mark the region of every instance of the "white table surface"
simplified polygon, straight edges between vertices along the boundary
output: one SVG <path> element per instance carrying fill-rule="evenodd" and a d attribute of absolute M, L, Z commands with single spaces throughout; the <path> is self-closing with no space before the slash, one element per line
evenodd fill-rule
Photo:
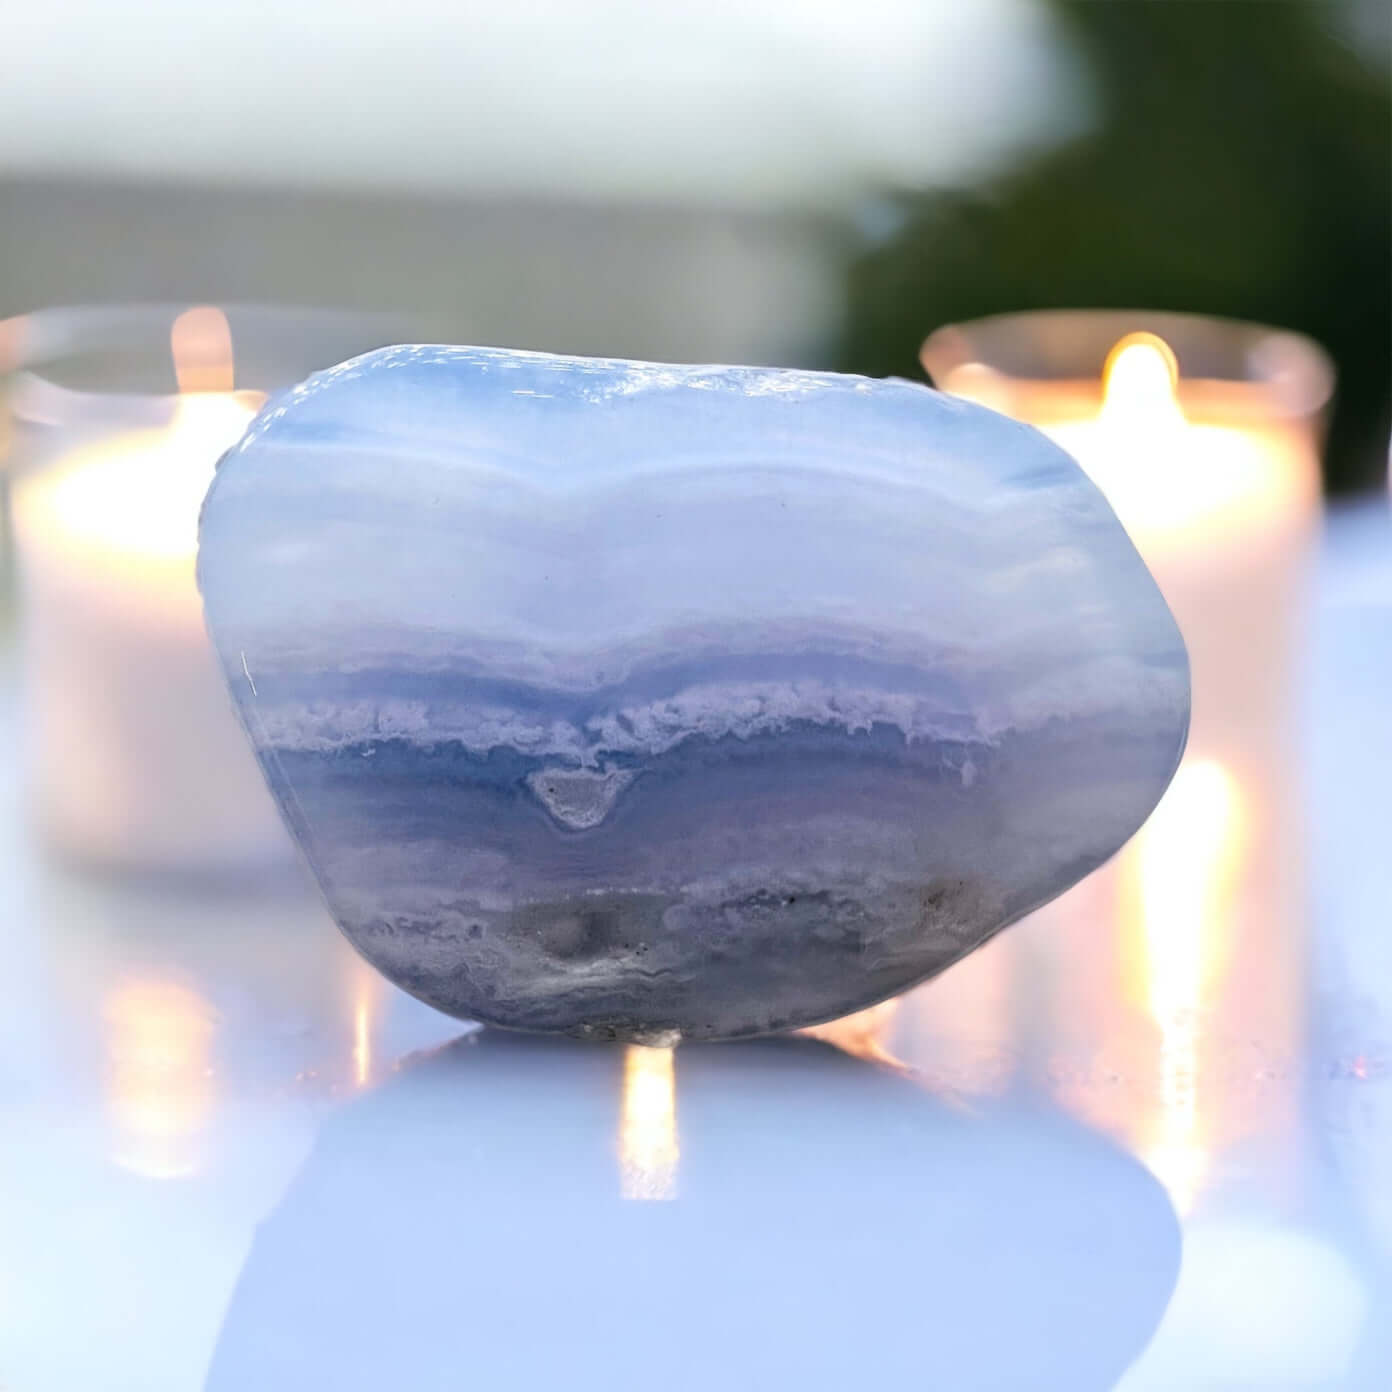
<path fill-rule="evenodd" d="M 1174 1118 L 1165 1078 L 1079 1050 L 1080 1020 L 1056 1015 L 1057 983 L 1092 969 L 1047 916 L 1022 924 L 942 978 L 841 1031 L 841 1047 L 804 1039 L 678 1050 L 674 1102 L 656 1059 L 615 1049 L 476 1034 L 393 991 L 357 962 L 305 888 L 220 897 L 88 879 L 46 861 L 26 827 L 16 766 L 22 742 L 10 670 L 0 731 L 0 933 L 0 1387 L 6 1392 L 271 1392 L 283 1388 L 842 1388 L 852 1383 L 937 1388 L 1392 1388 L 1392 530 L 1380 505 L 1335 517 L 1319 578 L 1301 761 L 1307 788 L 1308 936 L 1299 1018 L 1273 1038 L 1247 1030 L 1242 1017 L 1200 1015 L 1193 1027 L 1227 1071 L 1197 1083 L 1228 1139 L 1188 1156 L 1195 1179 L 1170 1195 L 1129 1150 L 1152 1116 Z"/>

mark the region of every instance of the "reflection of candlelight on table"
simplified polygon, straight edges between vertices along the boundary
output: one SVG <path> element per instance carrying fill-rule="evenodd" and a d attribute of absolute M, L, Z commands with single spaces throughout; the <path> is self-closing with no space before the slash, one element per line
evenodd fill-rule
<path fill-rule="evenodd" d="M 673 1048 L 629 1045 L 625 1050 L 620 1131 L 621 1194 L 626 1199 L 663 1200 L 676 1198 L 679 1151 L 676 1114 Z"/>
<path fill-rule="evenodd" d="M 134 980 L 114 988 L 105 1003 L 108 1070 L 107 1089 L 109 1114 L 117 1136 L 113 1158 L 123 1168 L 154 1179 L 178 1178 L 195 1173 L 200 1166 L 199 1142 L 211 1116 L 215 1089 L 211 1066 L 211 1049 L 216 1020 L 211 1006 L 193 990 L 170 980 Z"/>
<path fill-rule="evenodd" d="M 374 1065 L 374 1033 L 379 1013 L 384 984 L 377 972 L 361 959 L 354 959 L 351 970 L 352 1043 L 351 1054 L 353 1086 L 358 1089 L 366 1088 L 372 1081 Z"/>
<path fill-rule="evenodd" d="M 1016 940 L 1008 932 L 975 951 L 950 969 L 902 998 L 902 1007 L 890 1037 L 892 1046 L 932 1089 L 944 1096 L 981 1097 L 1004 1093 L 1010 1086 L 1018 1064 L 1015 976 L 1019 966 Z"/>
<path fill-rule="evenodd" d="M 182 388 L 164 422 L 159 399 L 143 399 L 150 427 L 92 436 L 90 421 L 101 410 L 106 428 L 135 409 L 120 399 L 57 393 L 55 411 L 70 411 L 75 447 L 14 481 L 13 513 L 26 606 L 26 673 L 35 782 L 41 817 L 57 844 L 85 859 L 153 868 L 213 868 L 281 857 L 283 834 L 236 723 L 204 633 L 195 576 L 198 511 L 220 455 L 240 437 L 262 398 L 232 391 L 231 343 L 225 318 L 216 310 L 199 308 L 177 318 L 170 337 Z"/>
<path fill-rule="evenodd" d="M 1207 1165 L 1206 1119 L 1199 1096 L 1202 1019 L 1224 965 L 1221 957 L 1229 944 L 1222 928 L 1231 909 L 1231 882 L 1238 865 L 1239 810 L 1234 782 L 1221 765 L 1200 759 L 1183 765 L 1168 793 L 1139 835 L 1124 872 L 1130 882 L 1122 890 L 1124 918 L 1140 927 L 1140 943 L 1127 943 L 1141 972 L 1147 1008 L 1160 1033 L 1158 1103 L 1153 1137 L 1137 1137 L 1147 1162 L 1166 1185 L 1180 1212 L 1188 1211 Z"/>
<path fill-rule="evenodd" d="M 366 1086 L 371 1077 L 371 1041 L 369 1011 L 369 1006 L 364 992 L 355 1003 L 353 1030 L 353 1069 L 355 1086 L 361 1088 Z"/>
<path fill-rule="evenodd" d="M 803 1028 L 796 1033 L 830 1044 L 852 1057 L 898 1069 L 905 1066 L 889 1048 L 886 1041 L 894 1028 L 896 1017 L 905 997 L 896 997 L 867 1008 L 822 1024 Z"/>

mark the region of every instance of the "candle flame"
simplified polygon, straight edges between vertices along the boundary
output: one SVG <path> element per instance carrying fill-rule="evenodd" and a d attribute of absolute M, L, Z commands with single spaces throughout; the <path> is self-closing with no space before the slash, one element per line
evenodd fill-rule
<path fill-rule="evenodd" d="M 679 1151 L 676 1114 L 673 1048 L 629 1045 L 625 1052 L 620 1139 L 621 1194 L 627 1200 L 667 1200 L 675 1198 Z"/>
<path fill-rule="evenodd" d="M 175 982 L 139 980 L 120 984 L 106 1000 L 108 1111 L 116 1131 L 115 1162 L 123 1168 L 150 1178 L 167 1179 L 190 1175 L 198 1169 L 198 1143 L 210 1117 L 215 1094 L 210 1061 L 216 1018 L 212 1008 L 199 994 Z"/>
<path fill-rule="evenodd" d="M 1240 820 L 1237 785 L 1229 772 L 1217 761 L 1195 760 L 1182 766 L 1162 801 L 1137 838 L 1134 861 L 1144 945 L 1146 1007 L 1160 1034 L 1159 1108 L 1154 1135 L 1146 1150 L 1146 1158 L 1182 1214 L 1191 1207 L 1209 1163 L 1201 1109 L 1200 1038 L 1204 1006 L 1226 951 L 1228 891 L 1238 859 Z"/>
<path fill-rule="evenodd" d="M 1129 430 L 1182 424 L 1184 419 L 1178 396 L 1179 373 L 1176 357 L 1167 343 L 1154 334 L 1138 333 L 1126 336 L 1116 344 L 1109 355 L 1103 372 L 1104 394 L 1100 418 L 1105 423 L 1124 426 Z"/>
<path fill-rule="evenodd" d="M 175 320 L 171 329 L 171 349 L 178 388 L 181 393 L 231 393 L 234 382 L 234 361 L 230 325 L 224 312 L 213 306 L 197 306 L 184 311 Z"/>
<path fill-rule="evenodd" d="M 1177 361 L 1167 343 L 1153 334 L 1133 334 L 1120 339 L 1107 359 L 1101 407 L 1092 419 L 1060 421 L 1045 427 L 1048 434 L 1074 456 L 1101 491 L 1153 569 L 1157 553 L 1150 548 L 1150 539 L 1189 550 L 1197 550 L 1200 530 L 1240 520 L 1244 525 L 1285 506 L 1290 484 L 1282 454 L 1265 435 L 1191 419 L 1181 401 Z"/>

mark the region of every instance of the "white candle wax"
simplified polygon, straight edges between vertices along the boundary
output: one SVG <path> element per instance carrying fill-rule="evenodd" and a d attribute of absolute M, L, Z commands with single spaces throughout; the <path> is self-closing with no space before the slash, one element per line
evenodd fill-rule
<path fill-rule="evenodd" d="M 283 859 L 288 844 L 232 710 L 205 634 L 195 576 L 198 512 L 219 455 L 236 440 L 255 411 L 255 400 L 229 392 L 196 392 L 178 397 L 169 427 L 102 439 L 15 483 L 12 502 L 26 610 L 26 672 L 31 770 L 43 826 L 60 847 L 87 860 L 153 869 L 220 870 Z"/>

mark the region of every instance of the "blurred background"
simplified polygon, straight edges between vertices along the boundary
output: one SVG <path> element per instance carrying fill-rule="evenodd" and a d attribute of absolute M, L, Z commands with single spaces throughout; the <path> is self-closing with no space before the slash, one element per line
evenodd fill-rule
<path fill-rule="evenodd" d="M 0 315 L 96 299 L 268 302 L 429 312 L 441 336 L 456 341 L 674 360 L 753 361 L 918 376 L 917 347 L 932 327 L 997 311 L 1096 306 L 1174 309 L 1266 322 L 1310 334 L 1335 357 L 1340 388 L 1329 444 L 1328 480 L 1336 492 L 1371 487 L 1385 470 L 1392 354 L 1390 12 L 1383 0 L 1176 0 L 1161 4 L 1067 0 L 670 0 L 522 0 L 510 5 L 401 0 L 386 17 L 368 0 L 191 8 L 174 0 L 57 0 L 12 10 L 0 62 Z"/>
<path fill-rule="evenodd" d="M 1392 353 L 1392 7 L 1383 0 L 540 0 L 310 0 L 203 8 L 167 0 L 53 0 L 7 12 L 0 52 L 0 560 L 0 1125 L 0 1388 L 147 1392 L 382 1384 L 469 1367 L 510 1376 L 516 1301 L 547 1245 L 606 1252 L 603 1281 L 558 1274 L 546 1308 L 575 1327 L 559 1349 L 570 1386 L 634 1386 L 670 1346 L 730 1364 L 697 1319 L 736 1258 L 761 1278 L 720 1305 L 750 1350 L 799 1348 L 812 1380 L 931 1368 L 937 1385 L 1275 1392 L 1392 1386 L 1392 726 L 1392 531 L 1387 504 Z M 214 462 L 269 392 L 347 354 L 403 337 L 675 361 L 753 362 L 925 379 L 1042 425 L 1103 485 L 1181 622 L 1195 669 L 1191 752 L 1159 811 L 1117 860 L 935 981 L 810 1039 L 715 1049 L 581 1051 L 475 1037 L 390 987 L 347 949 L 300 872 L 213 669 L 193 580 L 194 518 Z M 461 1320 L 452 1282 L 480 1233 L 509 1279 L 476 1281 Z M 832 1362 L 819 1342 L 828 1280 L 849 1337 Z M 818 1284 L 760 1325 L 769 1286 L 797 1289 L 812 1271 Z M 1054 310 L 1091 313 L 938 331 L 994 315 Z M 610 1376 L 622 1342 L 632 1383 Z"/>

